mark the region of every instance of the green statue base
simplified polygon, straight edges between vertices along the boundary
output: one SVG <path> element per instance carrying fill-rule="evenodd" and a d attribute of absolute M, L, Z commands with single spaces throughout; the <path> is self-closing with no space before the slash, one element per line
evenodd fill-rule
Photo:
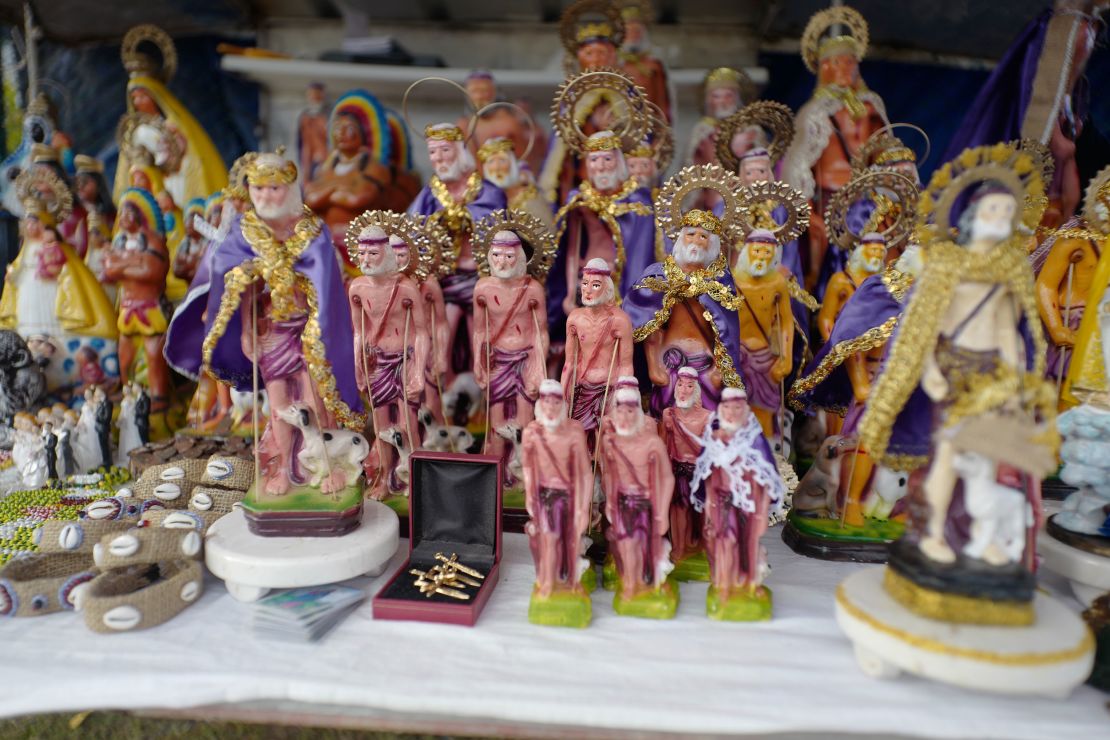
<path fill-rule="evenodd" d="M 361 519 L 364 485 L 361 476 L 356 483 L 332 494 L 325 494 L 318 488 L 306 485 L 292 487 L 284 495 L 274 495 L 258 492 L 255 483 L 251 486 L 242 505 L 251 532 L 260 536 L 341 536 L 357 528 Z"/>
<path fill-rule="evenodd" d="M 709 618 L 720 621 L 734 621 L 741 622 L 770 620 L 772 615 L 772 594 L 770 589 L 763 585 L 751 590 L 741 587 L 732 592 L 727 598 L 721 598 L 715 587 L 709 586 L 706 599 L 706 611 Z"/>
<path fill-rule="evenodd" d="M 592 615 L 591 601 L 587 593 L 581 588 L 557 590 L 547 597 L 540 597 L 534 588 L 530 601 L 528 615 L 529 621 L 534 624 L 545 626 L 584 628 L 589 625 Z"/>
<path fill-rule="evenodd" d="M 670 574 L 670 578 L 680 582 L 700 581 L 705 582 L 709 581 L 710 577 L 708 561 L 704 550 L 700 550 L 675 562 L 674 570 Z"/>
<path fill-rule="evenodd" d="M 648 590 L 628 599 L 623 598 L 619 591 L 614 596 L 613 606 L 616 613 L 622 616 L 652 619 L 671 619 L 675 616 L 679 601 L 679 591 L 670 580 L 666 580 L 658 589 Z"/>

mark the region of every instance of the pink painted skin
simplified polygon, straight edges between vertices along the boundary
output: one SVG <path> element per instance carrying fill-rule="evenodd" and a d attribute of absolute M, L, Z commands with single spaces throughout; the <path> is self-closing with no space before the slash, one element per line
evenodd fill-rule
<path fill-rule="evenodd" d="M 441 425 L 445 424 L 439 390 L 448 371 L 448 350 L 450 346 L 449 327 L 442 290 L 437 278 L 429 274 L 418 286 L 424 303 L 426 316 L 429 323 L 429 334 L 431 343 L 429 350 L 427 368 L 430 373 L 426 376 L 424 405 L 430 409 L 437 423 Z M 405 241 L 390 243 L 397 260 L 398 268 L 402 270 L 406 269 L 411 258 L 411 248 Z M 437 377 L 441 383 L 436 383 Z"/>
<path fill-rule="evenodd" d="M 656 172 L 655 161 L 650 157 L 628 157 L 626 160 L 630 175 L 637 179 L 640 187 L 651 189 L 655 184 Z"/>
<path fill-rule="evenodd" d="M 577 573 L 577 559 L 582 556 L 581 541 L 589 527 L 593 489 L 590 455 L 582 425 L 566 417 L 564 400 L 558 395 L 544 395 L 537 402 L 538 417 L 551 420 L 551 429 L 538 419 L 530 423 L 523 432 L 521 457 L 524 477 L 525 501 L 530 520 L 526 528 L 536 568 L 536 595 L 543 598 L 549 597 L 557 590 L 583 592 Z M 566 522 L 562 529 L 551 527 L 553 521 L 541 498 L 540 489 L 565 491 L 567 495 Z"/>
<path fill-rule="evenodd" d="M 762 578 L 758 567 L 761 557 L 759 539 L 767 529 L 769 500 L 762 487 L 753 479 L 749 479 L 756 508 L 754 514 L 736 510 L 731 503 L 729 474 L 716 466 L 705 484 L 706 496 L 704 536 L 710 568 L 710 580 L 720 599 L 725 600 L 735 591 L 759 586 Z M 729 399 L 721 402 L 717 409 L 723 427 L 714 432 L 714 437 L 726 443 L 747 424 L 752 412 L 745 399 Z M 731 533 L 726 525 L 727 518 L 734 515 L 747 523 L 740 533 Z M 749 565 L 747 571 L 742 570 L 740 552 L 746 553 L 745 559 Z M 728 424 L 738 425 L 738 432 L 732 432 L 722 428 Z"/>
<path fill-rule="evenodd" d="M 408 450 L 415 450 L 417 424 L 414 406 L 419 401 L 429 356 L 430 332 L 426 306 L 417 284 L 402 273 L 395 262 L 391 268 L 387 264 L 387 252 L 393 252 L 386 239 L 372 239 L 365 230 L 358 238 L 358 265 L 366 272 L 379 274 L 364 274 L 349 281 L 348 292 L 354 332 L 356 382 L 360 391 L 369 396 L 376 383 L 378 352 L 405 353 L 402 379 L 402 396 L 388 403 L 374 405 L 374 429 L 380 432 L 393 427 L 399 431 Z M 373 439 L 371 446 L 377 449 L 382 472 L 370 495 L 379 501 L 389 494 L 392 475 L 401 459 L 394 446 Z"/>
<path fill-rule="evenodd" d="M 665 444 L 658 434 L 654 423 L 645 416 L 639 404 L 618 401 L 613 408 L 613 431 L 604 433 L 601 444 L 603 489 L 606 495 L 604 508 L 609 527 L 609 537 L 620 581 L 621 597 L 626 600 L 659 588 L 663 584 L 655 582 L 656 564 L 661 557 L 669 525 L 670 504 L 674 491 L 674 476 Z M 620 505 L 622 495 L 646 499 L 650 508 L 647 522 L 635 522 L 646 525 L 647 531 L 640 530 L 638 526 L 627 527 Z M 650 576 L 645 578 L 645 569 Z"/>
<path fill-rule="evenodd" d="M 513 422 L 523 429 L 533 418 L 533 404 L 546 373 L 546 359 L 549 342 L 547 330 L 546 297 L 542 285 L 526 274 L 526 255 L 519 243 L 510 245 L 492 245 L 488 254 L 491 276 L 480 278 L 474 290 L 474 329 L 471 345 L 474 349 L 474 374 L 479 385 L 486 391 L 491 384 L 486 370 L 491 370 L 496 378 L 498 372 L 494 363 L 487 369 L 487 362 L 492 362 L 497 352 L 527 352 L 521 372 L 524 392 L 515 394 L 515 414 L 507 402 L 491 402 L 489 428 L 494 429 Z M 490 434 L 486 444 L 486 454 L 503 456 L 509 442 L 499 435 Z M 500 232 L 509 237 L 516 236 L 509 232 Z M 490 350 L 487 358 L 487 344 Z"/>
<path fill-rule="evenodd" d="M 590 41 L 578 47 L 576 55 L 580 66 L 583 71 L 605 67 L 618 67 L 618 50 L 610 41 Z"/>
<path fill-rule="evenodd" d="M 697 379 L 679 376 L 675 382 L 674 397 L 675 405 L 664 410 L 660 426 L 660 433 L 672 463 L 694 464 L 702 450 L 699 439 L 712 414 L 700 404 L 700 385 Z M 670 536 L 672 544 L 672 557 L 676 562 L 697 550 L 701 538 L 694 537 L 693 519 L 698 516 L 689 501 L 679 501 L 678 496 L 687 495 L 688 486 L 679 486 L 676 476 L 675 496 L 670 507 Z"/>

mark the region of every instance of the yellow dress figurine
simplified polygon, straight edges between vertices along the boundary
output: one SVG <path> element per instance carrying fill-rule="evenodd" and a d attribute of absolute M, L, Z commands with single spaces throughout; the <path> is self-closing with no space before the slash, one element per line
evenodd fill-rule
<path fill-rule="evenodd" d="M 1106 310 L 1101 307 L 1110 281 L 1110 193 L 1110 165 L 1093 177 L 1086 192 L 1082 217 L 1089 232 L 1100 239 L 1100 255 L 1090 286 L 1087 299 L 1087 306 L 1095 305 L 1098 310 L 1086 311 L 1077 330 L 1072 359 L 1061 391 L 1061 402 L 1068 407 L 1082 403 L 1090 394 L 1105 394 L 1110 388 L 1105 368 L 1103 342 L 1099 325 L 1099 314 Z"/>
<path fill-rule="evenodd" d="M 67 185 L 55 174 L 46 168 L 31 168 L 16 180 L 16 189 L 24 210 L 21 226 L 21 250 L 7 270 L 0 299 L 0 328 L 14 330 L 22 336 L 44 367 L 48 391 L 62 395 L 77 385 L 106 383 L 115 360 L 117 333 L 113 308 L 97 279 L 59 232 L 57 225 L 68 217 L 73 201 Z"/>
<path fill-rule="evenodd" d="M 127 113 L 121 123 L 121 133 L 128 131 L 128 138 L 136 141 L 122 142 L 114 187 L 116 201 L 129 186 L 132 143 L 148 148 L 164 174 L 166 188 L 180 204 L 197 197 L 205 197 L 227 185 L 227 169 L 215 146 L 202 126 L 167 86 L 177 68 L 176 50 L 170 37 L 158 27 L 147 24 L 134 27 L 125 35 L 121 49 L 121 59 L 130 76 L 127 86 Z M 161 56 L 160 63 L 143 49 L 148 46 L 156 46 Z M 126 126 L 127 120 L 145 116 L 144 125 Z"/>

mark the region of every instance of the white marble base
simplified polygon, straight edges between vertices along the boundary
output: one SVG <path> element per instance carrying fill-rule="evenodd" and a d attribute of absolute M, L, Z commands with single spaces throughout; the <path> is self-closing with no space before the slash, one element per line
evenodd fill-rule
<path fill-rule="evenodd" d="M 1089 677 L 1094 657 L 1094 641 L 1084 621 L 1061 602 L 1039 591 L 1035 597 L 1036 623 L 1027 627 L 962 625 L 932 620 L 914 614 L 890 597 L 883 587 L 883 566 L 860 570 L 842 581 L 837 591 L 836 617 L 839 626 L 852 642 L 860 669 L 874 678 L 894 678 L 902 671 L 958 686 L 997 693 L 1065 697 Z"/>
<path fill-rule="evenodd" d="M 1056 539 L 1042 530 L 1037 537 L 1038 551 L 1043 559 L 1043 566 L 1065 577 L 1069 582 L 1075 595 L 1085 606 L 1089 606 L 1094 599 L 1110 591 L 1110 558 L 1086 551 L 1067 544 Z"/>
<path fill-rule="evenodd" d="M 238 508 L 215 522 L 207 532 L 205 558 L 208 570 L 225 581 L 230 594 L 239 601 L 250 602 L 260 599 L 271 589 L 311 586 L 337 582 L 362 575 L 378 576 L 396 551 L 399 539 L 397 515 L 383 503 L 367 500 L 365 504 L 359 528 L 341 537 L 261 537 L 250 532 L 246 518 Z"/>

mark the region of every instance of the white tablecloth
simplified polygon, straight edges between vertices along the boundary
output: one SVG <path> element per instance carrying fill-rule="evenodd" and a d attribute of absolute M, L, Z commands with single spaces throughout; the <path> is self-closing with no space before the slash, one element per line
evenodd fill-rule
<path fill-rule="evenodd" d="M 518 722 L 695 733 L 834 732 L 845 733 L 891 733 L 943 737 L 1094 738 L 1110 736 L 1107 697 L 1084 685 L 1065 701 L 994 696 L 954 688 L 911 677 L 879 682 L 859 672 L 849 644 L 835 625 L 833 595 L 836 584 L 856 567 L 876 567 L 815 561 L 794 554 L 781 543 L 777 526 L 765 537 L 772 569 L 768 582 L 774 592 L 774 620 L 762 624 L 716 623 L 705 618 L 705 584 L 682 584 L 678 618 L 668 622 L 616 617 L 609 593 L 598 591 L 593 598 L 594 624 L 582 631 L 532 626 L 525 617 L 534 573 L 524 535 L 506 535 L 501 581 L 475 629 L 410 622 L 374 621 L 367 602 L 319 644 L 292 644 L 252 637 L 248 624 L 250 607 L 233 601 L 219 581 L 210 579 L 204 597 L 174 620 L 147 632 L 113 635 L 91 634 L 74 613 L 0 622 L 0 715 L 91 709 L 176 708 L 253 701 L 289 701 Z M 373 594 L 400 563 L 400 554 L 385 575 L 365 584 Z"/>

